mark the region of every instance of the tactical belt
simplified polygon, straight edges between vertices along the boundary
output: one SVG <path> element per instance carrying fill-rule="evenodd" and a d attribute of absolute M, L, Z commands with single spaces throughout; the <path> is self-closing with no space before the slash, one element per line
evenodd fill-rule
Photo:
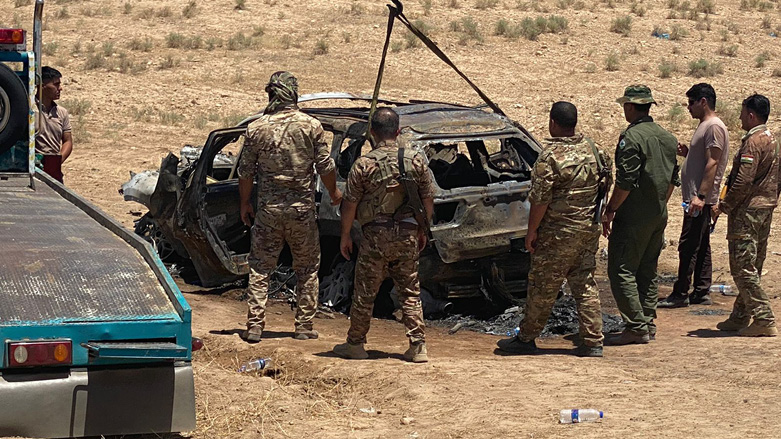
<path fill-rule="evenodd" d="M 393 228 L 397 227 L 402 230 L 416 230 L 420 227 L 417 224 L 409 222 L 404 221 L 398 222 L 391 219 L 385 220 L 381 219 L 372 221 L 363 225 L 363 227 L 376 227 Z"/>

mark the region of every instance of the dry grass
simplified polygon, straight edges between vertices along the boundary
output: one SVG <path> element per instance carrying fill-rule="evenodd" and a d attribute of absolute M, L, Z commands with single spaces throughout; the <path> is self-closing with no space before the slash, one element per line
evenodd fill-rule
<path fill-rule="evenodd" d="M 673 73 L 678 72 L 678 67 L 676 63 L 666 59 L 662 59 L 658 67 L 660 78 L 667 78 L 671 77 Z"/>
<path fill-rule="evenodd" d="M 613 52 L 606 57 L 605 62 L 605 70 L 611 72 L 620 70 L 620 65 L 621 59 L 619 53 Z"/>
<path fill-rule="evenodd" d="M 191 0 L 183 9 L 182 12 L 182 16 L 185 18 L 193 18 L 198 13 L 198 9 L 197 4 L 195 0 Z"/>

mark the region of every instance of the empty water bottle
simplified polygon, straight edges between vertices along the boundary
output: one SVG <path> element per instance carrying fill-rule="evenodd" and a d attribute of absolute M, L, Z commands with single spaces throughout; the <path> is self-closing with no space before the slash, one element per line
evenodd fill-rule
<path fill-rule="evenodd" d="M 710 290 L 710 292 L 718 292 L 724 295 L 729 295 L 727 296 L 734 295 L 732 289 L 730 285 L 727 285 L 722 284 L 718 285 L 711 285 Z"/>
<path fill-rule="evenodd" d="M 517 327 L 512 330 L 507 332 L 506 335 L 510 337 L 517 336 L 519 333 L 521 328 Z"/>
<path fill-rule="evenodd" d="M 682 206 L 684 209 L 684 213 L 687 214 L 689 213 L 690 203 L 688 202 L 684 202 L 683 201 Z M 698 217 L 701 211 L 697 211 L 691 216 L 693 217 Z"/>
<path fill-rule="evenodd" d="M 560 423 L 565 424 L 587 422 L 595 422 L 604 418 L 603 412 L 595 409 L 575 409 L 571 410 L 561 410 L 560 415 Z"/>
<path fill-rule="evenodd" d="M 242 364 L 237 371 L 242 373 L 255 371 L 262 370 L 269 366 L 271 359 L 269 358 L 261 358 L 257 359 L 254 359 Z"/>

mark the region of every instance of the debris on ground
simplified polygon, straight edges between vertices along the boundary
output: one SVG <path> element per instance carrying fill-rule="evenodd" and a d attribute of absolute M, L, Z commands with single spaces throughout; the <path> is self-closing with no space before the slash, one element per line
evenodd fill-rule
<path fill-rule="evenodd" d="M 524 306 L 515 306 L 507 309 L 501 314 L 482 320 L 478 319 L 473 316 L 453 315 L 431 322 L 432 325 L 449 327 L 449 333 L 453 334 L 462 329 L 503 336 L 513 332 L 523 317 Z M 556 301 L 550 317 L 541 335 L 543 337 L 555 336 L 579 332 L 579 325 L 576 304 L 574 298 L 566 294 Z M 624 324 L 620 316 L 603 312 L 603 333 L 619 332 L 623 330 Z"/>
<path fill-rule="evenodd" d="M 731 312 L 721 309 L 709 309 L 703 308 L 701 309 L 694 309 L 690 310 L 690 314 L 701 316 L 715 316 L 726 315 Z"/>

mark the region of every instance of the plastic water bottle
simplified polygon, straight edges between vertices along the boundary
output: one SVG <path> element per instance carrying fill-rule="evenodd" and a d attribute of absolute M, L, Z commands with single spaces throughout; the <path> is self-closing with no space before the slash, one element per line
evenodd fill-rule
<path fill-rule="evenodd" d="M 510 337 L 517 336 L 519 333 L 521 328 L 517 327 L 512 330 L 507 332 L 506 335 Z"/>
<path fill-rule="evenodd" d="M 243 364 L 239 367 L 238 372 L 244 373 L 262 370 L 269 366 L 271 359 L 269 358 L 261 358 L 257 359 L 251 360 Z"/>
<path fill-rule="evenodd" d="M 595 422 L 604 418 L 603 412 L 595 409 L 574 409 L 570 410 L 561 410 L 560 415 L 560 423 L 565 424 L 587 422 Z"/>
<path fill-rule="evenodd" d="M 688 202 L 683 202 L 682 205 L 685 214 L 688 214 L 690 206 L 690 203 Z M 698 217 L 701 212 L 702 211 L 698 211 L 691 216 L 693 217 Z"/>
<path fill-rule="evenodd" d="M 728 296 L 735 295 L 732 291 L 732 289 L 730 285 L 726 285 L 722 284 L 720 285 L 711 285 L 710 290 L 710 292 L 717 292 Z"/>

